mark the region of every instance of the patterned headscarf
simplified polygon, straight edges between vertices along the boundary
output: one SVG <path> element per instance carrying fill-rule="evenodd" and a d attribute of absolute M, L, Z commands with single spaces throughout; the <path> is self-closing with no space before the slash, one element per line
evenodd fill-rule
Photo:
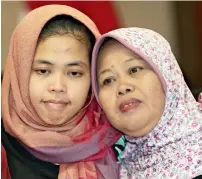
<path fill-rule="evenodd" d="M 160 35 L 152 30 L 140 28 L 122 28 L 110 32 L 102 36 L 98 41 L 95 46 L 93 54 L 92 71 L 93 88 L 97 99 L 98 99 L 98 88 L 96 76 L 97 62 L 96 62 L 99 49 L 102 44 L 107 37 L 113 38 L 138 55 L 149 64 L 158 76 L 165 92 L 166 98 L 165 108 L 161 118 L 153 130 L 145 136 L 141 137 L 132 137 L 126 136 L 127 143 L 122 158 L 120 176 L 120 178 L 145 179 L 145 178 L 152 179 L 168 178 L 189 179 L 202 174 L 202 107 L 194 98 L 186 84 L 178 64 L 171 50 L 169 43 Z"/>

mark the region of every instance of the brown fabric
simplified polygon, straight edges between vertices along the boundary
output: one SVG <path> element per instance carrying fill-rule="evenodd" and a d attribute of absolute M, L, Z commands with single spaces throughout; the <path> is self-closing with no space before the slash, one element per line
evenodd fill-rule
<path fill-rule="evenodd" d="M 97 39 L 100 35 L 94 23 L 86 16 L 82 13 L 70 7 L 61 5 L 49 5 L 47 6 L 41 7 L 29 13 L 20 23 L 16 28 L 11 39 L 9 52 L 5 69 L 2 90 L 3 121 L 7 132 L 18 139 L 24 145 L 26 149 L 36 157 L 45 161 L 61 164 L 59 177 L 60 179 L 69 178 L 89 178 L 88 175 L 93 178 L 98 178 L 97 172 L 94 161 L 98 159 L 105 160 L 105 156 L 109 156 L 110 147 L 121 135 L 114 129 L 113 129 L 102 114 L 100 109 L 92 94 L 86 102 L 86 104 L 82 110 L 68 123 L 57 127 L 49 126 L 42 121 L 35 111 L 31 103 L 29 95 L 29 85 L 30 73 L 38 38 L 41 31 L 47 21 L 58 15 L 69 15 L 80 21 L 90 29 Z M 114 167 L 115 161 L 114 164 L 110 164 L 111 171 L 115 171 Z M 82 148 L 83 152 L 78 156 Z M 72 159 L 72 151 L 75 152 Z M 111 160 L 114 158 L 110 155 Z M 73 158 L 77 155 L 77 159 Z M 88 147 L 86 151 L 86 146 Z"/>

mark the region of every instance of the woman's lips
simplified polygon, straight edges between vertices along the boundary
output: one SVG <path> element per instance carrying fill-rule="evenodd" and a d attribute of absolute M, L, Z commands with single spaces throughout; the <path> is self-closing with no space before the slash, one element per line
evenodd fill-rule
<path fill-rule="evenodd" d="M 128 99 L 130 100 L 126 100 L 122 102 L 119 106 L 120 111 L 123 113 L 124 113 L 134 110 L 132 111 L 136 110 L 136 109 L 140 104 L 142 102 L 136 99 Z"/>
<path fill-rule="evenodd" d="M 59 100 L 60 101 L 54 100 L 46 100 L 48 101 L 44 101 L 44 104 L 49 108 L 56 109 L 54 110 L 59 110 L 65 108 L 69 103 L 68 102 Z"/>

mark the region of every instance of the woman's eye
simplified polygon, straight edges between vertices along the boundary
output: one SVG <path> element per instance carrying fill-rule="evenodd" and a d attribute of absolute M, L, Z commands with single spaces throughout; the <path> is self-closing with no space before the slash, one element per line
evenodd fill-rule
<path fill-rule="evenodd" d="M 129 74 L 133 74 L 138 72 L 139 71 L 143 69 L 142 67 L 134 67 L 129 70 Z"/>
<path fill-rule="evenodd" d="M 114 82 L 116 80 L 112 78 L 109 78 L 104 80 L 103 85 L 108 85 Z"/>
<path fill-rule="evenodd" d="M 68 74 L 73 77 L 78 77 L 82 75 L 82 73 L 78 72 L 69 72 Z"/>
<path fill-rule="evenodd" d="M 50 73 L 50 71 L 48 70 L 43 69 L 39 70 L 36 70 L 36 72 L 40 75 L 46 75 Z"/>

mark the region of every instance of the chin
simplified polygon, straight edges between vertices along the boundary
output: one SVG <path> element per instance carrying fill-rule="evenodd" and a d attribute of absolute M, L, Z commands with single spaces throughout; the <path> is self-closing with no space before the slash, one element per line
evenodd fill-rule
<path fill-rule="evenodd" d="M 64 124 L 67 120 L 65 120 L 62 118 L 58 119 L 58 116 L 57 118 L 53 118 L 52 116 L 52 118 L 48 117 L 46 119 L 48 118 L 48 120 L 43 120 L 46 124 L 51 125 L 60 125 Z"/>
<path fill-rule="evenodd" d="M 125 131 L 121 130 L 121 131 L 128 136 L 133 137 L 142 137 L 148 134 L 148 132 L 141 130 L 134 131 L 134 127 L 133 129 L 123 130 Z"/>

